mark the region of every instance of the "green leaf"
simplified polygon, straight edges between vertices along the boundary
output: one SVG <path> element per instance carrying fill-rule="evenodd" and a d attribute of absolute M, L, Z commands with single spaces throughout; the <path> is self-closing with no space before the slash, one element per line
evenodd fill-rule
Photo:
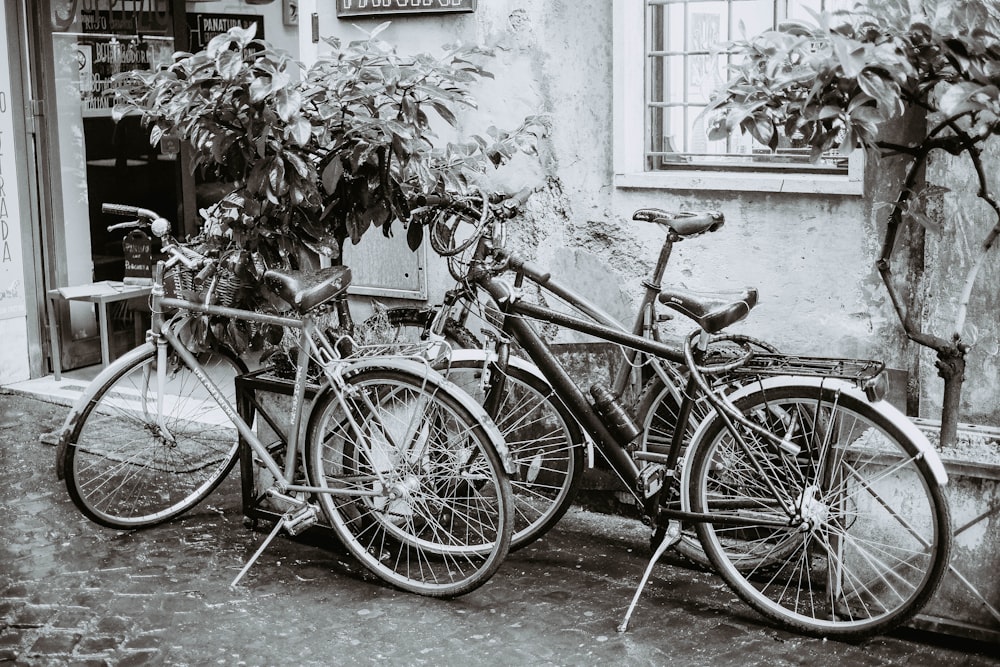
<path fill-rule="evenodd" d="M 275 93 L 275 105 L 279 118 L 287 123 L 292 119 L 293 115 L 298 113 L 301 107 L 302 98 L 298 91 L 282 88 Z"/>
<path fill-rule="evenodd" d="M 220 52 L 216 59 L 216 66 L 223 79 L 231 81 L 236 79 L 242 67 L 243 63 L 241 52 L 225 50 Z"/>
<path fill-rule="evenodd" d="M 424 229 L 422 225 L 415 221 L 411 221 L 407 226 L 406 235 L 407 244 L 411 251 L 416 251 L 420 246 L 422 242 L 424 234 Z"/>
<path fill-rule="evenodd" d="M 430 104 L 442 118 L 452 126 L 457 126 L 458 121 L 451 109 L 443 103 L 435 101 Z"/>
<path fill-rule="evenodd" d="M 326 166 L 323 170 L 321 177 L 324 189 L 327 194 L 331 195 L 335 192 L 344 172 L 343 165 L 339 157 L 334 157 Z"/>
<path fill-rule="evenodd" d="M 979 83 L 967 81 L 961 81 L 949 87 L 941 96 L 939 104 L 940 110 L 948 116 L 956 116 L 963 113 L 984 108 L 984 104 L 976 99 L 977 95 L 982 94 L 988 97 L 987 91 L 991 88 L 996 89 L 991 86 L 985 86 Z"/>
<path fill-rule="evenodd" d="M 310 140 L 312 135 L 312 126 L 308 119 L 304 116 L 298 115 L 290 125 L 290 132 L 295 143 L 300 146 L 304 147 L 308 146 Z"/>

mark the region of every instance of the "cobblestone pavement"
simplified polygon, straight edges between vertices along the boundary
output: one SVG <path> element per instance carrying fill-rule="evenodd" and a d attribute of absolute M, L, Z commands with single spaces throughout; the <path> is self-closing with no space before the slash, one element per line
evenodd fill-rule
<path fill-rule="evenodd" d="M 39 435 L 59 428 L 67 409 L 0 390 L 0 664 L 35 665 L 538 665 L 995 665 L 996 647 L 950 647 L 918 641 L 906 634 L 877 638 L 858 645 L 809 639 L 768 627 L 713 575 L 664 564 L 657 569 L 626 634 L 615 633 L 646 559 L 645 532 L 633 521 L 574 510 L 544 541 L 511 556 L 495 577 L 479 590 L 453 601 L 438 601 L 395 591 L 379 584 L 321 534 L 308 540 L 277 539 L 236 589 L 228 584 L 264 537 L 243 525 L 236 472 L 221 490 L 183 520 L 141 532 L 120 532 L 95 526 L 78 513 L 54 473 L 54 447 L 39 443 Z"/>

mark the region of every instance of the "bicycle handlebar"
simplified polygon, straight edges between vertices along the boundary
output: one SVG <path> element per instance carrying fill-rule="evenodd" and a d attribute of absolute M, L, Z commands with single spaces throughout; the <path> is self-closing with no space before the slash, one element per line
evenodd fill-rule
<path fill-rule="evenodd" d="M 494 215 L 502 212 L 505 217 L 512 217 L 518 213 L 520 208 L 535 190 L 530 187 L 526 187 L 512 195 L 504 193 L 492 193 L 485 198 Z M 469 208 L 472 203 L 482 203 L 483 197 L 472 196 L 467 198 L 448 194 L 422 194 L 414 196 L 412 202 L 416 207 L 452 207 Z"/>
<path fill-rule="evenodd" d="M 135 229 L 148 227 L 155 236 L 162 238 L 168 236 L 171 226 L 170 222 L 152 210 L 136 206 L 108 203 L 103 203 L 102 212 L 113 215 L 136 217 L 136 220 L 115 224 L 108 227 L 108 232 L 122 229 Z"/>
<path fill-rule="evenodd" d="M 522 273 L 533 281 L 541 285 L 545 285 L 551 279 L 551 273 L 546 271 L 533 262 L 511 253 L 503 249 L 498 249 L 494 252 L 498 259 L 506 262 L 508 268 Z"/>
<path fill-rule="evenodd" d="M 150 221 L 150 222 L 161 217 L 158 213 L 149 209 L 128 205 L 109 203 L 105 203 L 101 205 L 103 213 L 125 217 L 135 217 Z"/>

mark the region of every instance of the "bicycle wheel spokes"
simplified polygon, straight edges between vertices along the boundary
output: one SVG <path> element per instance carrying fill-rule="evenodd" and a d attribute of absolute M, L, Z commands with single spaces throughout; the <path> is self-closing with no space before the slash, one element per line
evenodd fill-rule
<path fill-rule="evenodd" d="M 713 429 L 697 446 L 692 465 L 691 508 L 713 514 L 715 523 L 699 525 L 699 535 L 712 562 L 734 590 L 761 613 L 795 630 L 823 636 L 859 638 L 887 630 L 911 617 L 934 591 L 946 567 L 950 538 L 947 505 L 919 452 L 890 419 L 867 403 L 833 390 L 794 388 L 749 396 L 741 404 L 746 415 L 775 434 L 774 442 L 741 428 L 739 439 L 723 428 Z M 739 554 L 755 554 L 759 559 L 749 568 Z"/>
<path fill-rule="evenodd" d="M 386 371 L 363 373 L 350 379 L 350 391 L 340 398 L 331 394 L 317 407 L 310 428 L 308 460 L 314 484 L 334 491 L 318 495 L 325 512 L 347 547 L 371 570 L 395 586 L 423 594 L 444 597 L 462 594 L 484 583 L 499 565 L 508 550 L 511 522 L 510 491 L 495 452 L 480 428 L 458 403 L 417 378 Z"/>
<path fill-rule="evenodd" d="M 134 528 L 161 523 L 194 506 L 216 487 L 236 462 L 238 433 L 222 409 L 186 366 L 166 368 L 164 392 L 158 392 L 156 353 L 152 353 L 127 364 L 99 393 L 80 417 L 75 441 L 66 448 L 67 485 L 72 499 L 88 517 L 103 525 L 119 528 Z M 231 403 L 235 398 L 234 377 L 243 370 L 226 355 L 206 355 L 202 363 Z"/>
<path fill-rule="evenodd" d="M 507 369 L 503 395 L 494 420 L 502 433 L 516 465 L 516 471 L 511 477 L 515 514 L 511 550 L 518 549 L 532 542 L 542 535 L 563 516 L 575 495 L 583 467 L 582 448 L 572 440 L 568 417 L 563 414 L 549 386 L 519 368 L 511 366 Z M 448 368 L 448 378 L 479 403 L 486 401 L 482 383 L 482 362 L 459 361 Z"/>

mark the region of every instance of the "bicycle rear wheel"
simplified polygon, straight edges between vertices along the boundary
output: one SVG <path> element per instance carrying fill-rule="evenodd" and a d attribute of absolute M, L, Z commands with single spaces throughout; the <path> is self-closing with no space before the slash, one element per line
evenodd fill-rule
<path fill-rule="evenodd" d="M 307 441 L 307 466 L 312 484 L 333 492 L 316 494 L 327 518 L 350 552 L 374 573 L 397 588 L 433 597 L 453 597 L 473 590 L 490 579 L 508 552 L 513 521 L 510 485 L 492 439 L 469 409 L 453 394 L 430 378 L 398 368 L 368 368 L 347 376 L 348 388 L 342 395 L 330 390 L 318 398 L 310 418 Z"/>
<path fill-rule="evenodd" d="M 764 616 L 790 629 L 810 635 L 853 640 L 885 632 L 911 618 L 932 595 L 947 568 L 950 549 L 950 519 L 946 499 L 924 455 L 908 433 L 902 414 L 872 405 L 857 393 L 804 382 L 776 383 L 743 396 L 735 404 L 748 419 L 779 436 L 780 447 L 745 427 L 738 427 L 738 439 L 716 419 L 692 445 L 689 489 L 691 510 L 713 515 L 713 523 L 698 523 L 698 533 L 706 553 L 721 576 L 740 597 Z M 749 557 L 755 559 L 753 568 L 739 561 Z"/>
<path fill-rule="evenodd" d="M 170 520 L 197 505 L 217 487 L 232 468 L 238 456 L 238 434 L 236 428 L 191 369 L 177 357 L 169 353 L 163 391 L 158 388 L 156 349 L 149 345 L 133 351 L 110 366 L 103 375 L 106 379 L 74 419 L 61 462 L 69 495 L 77 507 L 90 519 L 109 528 L 128 529 L 147 527 Z M 229 352 L 209 352 L 198 359 L 230 404 L 235 404 L 235 376 L 246 372 L 246 366 Z"/>
<path fill-rule="evenodd" d="M 504 395 L 496 415 L 491 415 L 502 433 L 517 467 L 511 478 L 515 518 L 510 550 L 515 551 L 539 539 L 565 514 L 577 493 L 584 466 L 581 438 L 574 420 L 543 379 L 512 363 L 508 365 Z M 384 316 L 389 328 L 391 342 L 418 341 L 428 328 L 435 311 L 407 308 L 387 309 Z M 482 385 L 483 359 L 454 359 L 442 372 L 481 405 L 486 398 Z M 473 349 L 481 347 L 473 334 L 455 320 L 448 320 L 442 334 L 454 349 Z"/>

